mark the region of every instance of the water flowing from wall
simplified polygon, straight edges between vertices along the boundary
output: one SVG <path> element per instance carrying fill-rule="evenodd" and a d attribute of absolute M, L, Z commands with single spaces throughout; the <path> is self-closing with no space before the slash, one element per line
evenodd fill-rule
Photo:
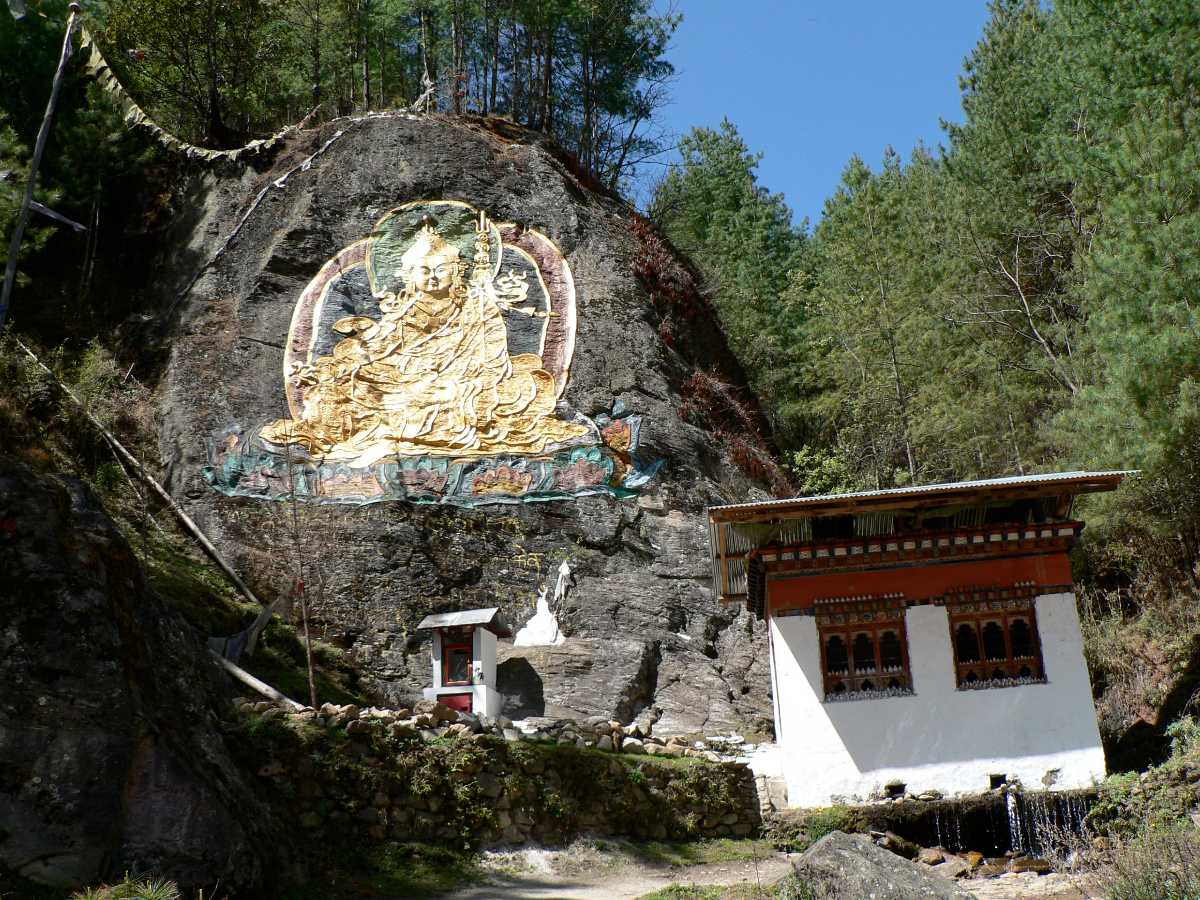
<path fill-rule="evenodd" d="M 975 797 L 923 802 L 907 801 L 864 808 L 872 830 L 892 831 L 923 846 L 938 846 L 953 852 L 977 851 L 989 857 L 1000 856 L 1010 852 L 1040 856 L 1054 852 L 1084 833 L 1085 818 L 1094 799 L 1092 792 L 1025 792 L 1015 785 L 1008 785 L 1001 790 Z"/>

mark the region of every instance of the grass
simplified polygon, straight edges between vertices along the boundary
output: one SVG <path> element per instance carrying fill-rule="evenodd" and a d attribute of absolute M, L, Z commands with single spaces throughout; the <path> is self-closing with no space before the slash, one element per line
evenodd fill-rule
<path fill-rule="evenodd" d="M 326 868 L 327 876 L 321 880 L 283 893 L 280 900 L 360 900 L 364 897 L 399 898 L 415 898 L 435 896 L 482 880 L 485 874 L 474 856 L 435 846 L 411 843 L 390 843 L 341 859 L 339 865 Z"/>
<path fill-rule="evenodd" d="M 173 883 L 164 879 L 144 878 L 135 880 L 127 873 L 121 882 L 114 884 L 88 888 L 71 895 L 71 900 L 182 900 L 182 896 L 177 886 Z"/>
<path fill-rule="evenodd" d="M 309 697 L 306 660 L 301 634 L 292 626 L 275 618 L 265 630 L 253 657 L 244 658 L 239 664 L 245 669 L 298 702 L 307 704 Z M 341 650 L 314 639 L 313 644 L 318 701 L 322 703 L 369 705 L 366 696 L 358 688 L 358 673 Z"/>
<path fill-rule="evenodd" d="M 801 852 L 826 835 L 834 831 L 856 833 L 865 831 L 867 824 L 862 811 L 846 805 L 836 805 L 826 808 L 799 810 L 785 810 L 771 816 L 769 821 L 764 822 L 764 833 L 768 841 L 777 849 L 792 852 Z"/>
<path fill-rule="evenodd" d="M 637 900 L 817 900 L 817 894 L 792 875 L 774 884 L 761 886 L 753 882 L 745 881 L 730 885 L 704 885 L 677 883 L 641 896 Z"/>

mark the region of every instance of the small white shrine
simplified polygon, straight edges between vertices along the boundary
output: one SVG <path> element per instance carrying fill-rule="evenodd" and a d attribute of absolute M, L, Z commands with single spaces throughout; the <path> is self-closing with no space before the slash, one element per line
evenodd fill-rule
<path fill-rule="evenodd" d="M 496 688 L 496 646 L 498 637 L 507 637 L 512 634 L 500 619 L 500 609 L 496 607 L 430 615 L 420 622 L 417 630 L 431 630 L 433 634 L 431 653 L 433 685 L 423 690 L 424 698 L 436 700 L 453 709 L 478 715 L 499 716 L 502 699 Z"/>

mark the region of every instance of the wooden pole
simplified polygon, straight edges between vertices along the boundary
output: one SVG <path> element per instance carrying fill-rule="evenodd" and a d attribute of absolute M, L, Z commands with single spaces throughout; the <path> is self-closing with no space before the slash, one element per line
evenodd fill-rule
<path fill-rule="evenodd" d="M 53 79 L 51 91 L 44 117 L 37 136 L 25 192 L 18 214 L 8 252 L 3 285 L 0 289 L 0 328 L 4 324 L 16 275 L 17 257 L 24 231 L 29 220 L 38 171 L 50 130 L 64 73 L 72 51 L 72 36 L 81 8 L 78 3 L 72 2 L 69 7 L 70 12 L 59 62 Z"/>
<path fill-rule="evenodd" d="M 22 342 L 14 336 L 17 346 L 44 372 L 50 376 L 69 399 L 77 406 L 92 425 L 97 429 L 120 459 L 130 466 L 140 479 L 152 489 L 176 516 L 184 527 L 189 532 L 244 596 L 256 605 L 265 606 L 237 574 L 199 527 L 183 509 L 145 468 L 87 408 L 85 404 Z M 268 616 L 274 609 L 274 605 L 265 609 L 263 614 Z"/>
<path fill-rule="evenodd" d="M 276 702 L 281 703 L 295 712 L 304 709 L 303 705 L 291 699 L 222 656 L 210 650 L 213 656 L 226 671 L 235 678 L 264 696 Z"/>

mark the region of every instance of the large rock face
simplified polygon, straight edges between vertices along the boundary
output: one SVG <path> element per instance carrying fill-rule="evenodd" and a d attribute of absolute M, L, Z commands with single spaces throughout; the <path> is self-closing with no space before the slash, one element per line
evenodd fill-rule
<path fill-rule="evenodd" d="M 269 171 L 206 180 L 200 192 L 200 214 L 179 252 L 163 265 L 163 286 L 178 289 L 221 248 L 257 194 L 331 139 L 323 153 L 268 191 L 234 238 L 182 299 L 161 394 L 164 429 L 161 441 L 173 492 L 264 596 L 285 592 L 302 576 L 320 632 L 352 653 L 379 699 L 399 704 L 430 681 L 428 642 L 414 627 L 429 612 L 500 605 L 515 629 L 531 617 L 538 590 L 552 588 L 564 560 L 574 578 L 553 609 L 567 641 L 561 647 L 505 657 L 500 686 L 518 713 L 609 714 L 655 722 L 658 732 L 770 731 L 770 696 L 763 628 L 736 608 L 723 608 L 710 594 L 705 506 L 750 498 L 761 490 L 739 472 L 712 434 L 681 418 L 682 386 L 693 374 L 719 362 L 730 372 L 728 349 L 710 321 L 679 309 L 669 326 L 634 269 L 646 251 L 627 207 L 584 186 L 559 160 L 527 138 L 462 120 L 393 116 L 338 122 L 300 136 Z M 562 400 L 572 410 L 601 425 L 624 409 L 641 417 L 639 457 L 663 463 L 648 483 L 630 492 L 465 507 L 390 500 L 365 505 L 225 496 L 202 478 L 214 436 L 236 423 L 249 431 L 288 416 L 283 371 L 296 302 L 327 261 L 366 236 L 389 209 L 419 200 L 461 200 L 498 222 L 535 229 L 560 249 L 574 279 L 576 317 L 574 351 Z"/>
<path fill-rule="evenodd" d="M 236 769 L 216 726 L 216 705 L 226 689 L 199 636 L 146 591 L 132 551 L 87 487 L 74 479 L 37 476 L 25 467 L 0 461 L 0 725 L 0 867 L 37 882 L 68 887 L 127 872 L 152 872 L 190 886 L 221 882 L 226 889 L 259 885 L 282 848 L 270 814 Z"/>

